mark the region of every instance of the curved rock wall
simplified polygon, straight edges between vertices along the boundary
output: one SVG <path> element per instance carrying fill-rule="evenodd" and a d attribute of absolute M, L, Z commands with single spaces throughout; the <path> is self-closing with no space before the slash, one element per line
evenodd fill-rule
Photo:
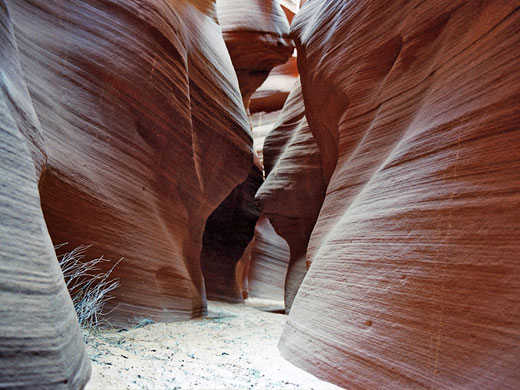
<path fill-rule="evenodd" d="M 248 292 L 243 282 L 247 280 L 247 275 L 248 265 L 236 267 L 254 234 L 255 225 L 258 219 L 260 212 L 254 196 L 263 180 L 261 159 L 255 157 L 255 164 L 251 169 L 248 177 L 241 185 L 237 186 L 210 216 L 206 225 L 202 253 L 202 266 L 206 284 L 208 298 L 231 301 L 241 301 Z M 293 42 L 288 38 L 289 28 L 286 17 L 277 0 L 265 1 L 251 0 L 247 1 L 225 0 L 217 0 L 217 6 L 219 21 L 223 30 L 223 35 L 238 77 L 245 106 L 249 104 L 250 96 L 268 75 L 272 68 L 287 61 L 293 50 Z M 248 263 L 249 255 L 242 259 L 242 263 Z"/>
<path fill-rule="evenodd" d="M 286 63 L 274 67 L 265 81 L 252 95 L 249 104 L 249 109 L 252 114 L 260 112 L 270 113 L 281 110 L 289 94 L 292 90 L 298 76 L 296 56 L 291 56 Z"/>
<path fill-rule="evenodd" d="M 245 107 L 248 109 L 251 95 L 265 80 L 273 67 L 285 63 L 295 49 L 292 40 L 289 36 L 289 26 L 287 18 L 280 5 L 278 0 L 217 0 L 218 17 L 221 25 L 224 37 L 238 77 Z"/>
<path fill-rule="evenodd" d="M 290 250 L 290 258 L 288 271 L 285 284 L 285 302 L 286 312 L 290 310 L 294 297 L 306 273 L 306 251 L 310 236 L 318 215 L 324 197 L 325 191 L 321 159 L 318 147 L 310 130 L 306 119 L 300 82 L 298 80 L 288 98 L 280 115 L 273 129 L 266 139 L 264 145 L 264 163 L 266 175 L 266 179 L 256 195 L 263 214 L 269 219 L 277 233 L 288 243 Z"/>
<path fill-rule="evenodd" d="M 280 302 L 280 304 L 284 301 L 285 289 L 285 280 L 289 264 L 290 254 L 289 248 L 287 242 L 277 234 L 272 225 L 267 217 L 261 216 L 256 225 L 248 273 L 248 296 L 251 298 L 257 298 Z"/>
<path fill-rule="evenodd" d="M 5 0 L 0 0 L 0 234 L 0 388 L 13 389 L 82 389 L 90 376 L 90 363 L 85 351 L 82 337 L 76 315 L 69 295 L 43 218 L 38 191 L 39 180 L 46 163 L 42 131 L 25 84 L 22 69 L 19 62 L 17 45 Z"/>
<path fill-rule="evenodd" d="M 206 219 L 234 188 L 245 180 L 253 165 L 252 139 L 236 76 L 217 21 L 214 1 L 171 1 L 91 0 L 58 1 L 23 0 L 9 2 L 25 78 L 42 128 L 48 160 L 40 188 L 43 209 L 52 239 L 56 244 L 66 242 L 73 246 L 84 244 L 92 245 L 91 254 L 113 259 L 124 258 L 111 275 L 120 279 L 121 287 L 114 291 L 110 320 L 115 324 L 125 324 L 146 316 L 158 320 L 174 320 L 196 316 L 205 310 L 205 294 L 200 262 L 203 235 Z"/>
<path fill-rule="evenodd" d="M 239 79 L 245 105 L 251 114 L 250 119 L 253 132 L 255 150 L 259 158 L 259 163 L 263 165 L 263 145 L 266 135 L 270 132 L 297 77 L 296 58 L 292 56 L 294 47 L 289 35 L 289 21 L 294 15 L 296 4 L 292 1 L 250 1 L 218 0 L 219 16 L 228 48 Z M 242 259 L 243 263 L 250 262 L 247 267 L 241 267 L 242 270 L 249 270 L 249 275 L 242 275 L 248 282 L 248 288 L 242 292 L 252 298 L 275 300 L 283 299 L 282 293 L 288 259 L 284 257 L 287 243 L 273 231 L 270 222 L 265 219 L 258 221 L 255 231 L 255 238 L 250 255 Z M 275 270 L 279 274 L 273 275 L 268 273 Z"/>
<path fill-rule="evenodd" d="M 520 14 L 517 2 L 409 1 L 337 1 L 315 0 L 306 2 L 293 22 L 307 119 L 320 150 L 327 189 L 323 206 L 311 237 L 307 255 L 312 264 L 294 302 L 280 345 L 283 357 L 317 375 L 349 389 L 517 389 L 520 378 L 518 367 L 520 316 L 520 264 L 517 257 L 520 250 L 520 63 L 518 58 Z"/>
<path fill-rule="evenodd" d="M 279 65 L 272 69 L 264 83 L 253 93 L 249 102 L 250 117 L 254 141 L 254 148 L 258 156 L 261 163 L 263 164 L 263 147 L 266 136 L 271 132 L 277 121 L 285 102 L 293 88 L 298 77 L 296 61 L 296 57 L 292 56 L 285 64 Z"/>

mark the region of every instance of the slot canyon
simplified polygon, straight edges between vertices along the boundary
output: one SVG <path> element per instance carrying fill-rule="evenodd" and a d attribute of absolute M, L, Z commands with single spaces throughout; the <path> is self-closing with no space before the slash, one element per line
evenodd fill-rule
<path fill-rule="evenodd" d="M 520 390 L 520 2 L 509 0 L 0 0 L 0 389 L 181 389 Z M 89 327 L 82 323 L 86 304 L 95 306 Z M 69 282 L 69 267 L 83 271 L 81 282 Z M 100 301 L 88 301 L 92 290 Z"/>

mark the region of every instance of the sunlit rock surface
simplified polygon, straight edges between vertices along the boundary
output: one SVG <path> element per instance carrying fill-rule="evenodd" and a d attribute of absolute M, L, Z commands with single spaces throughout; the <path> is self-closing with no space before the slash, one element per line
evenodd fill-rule
<path fill-rule="evenodd" d="M 314 0 L 306 1 L 291 25 L 298 48 L 298 62 L 308 122 L 320 150 L 327 187 L 324 203 L 311 237 L 307 257 L 311 266 L 290 311 L 288 323 L 279 345 L 284 356 L 298 366 L 349 389 L 517 389 L 520 378 L 517 361 L 520 354 L 520 266 L 518 254 L 520 250 L 520 63 L 518 54 L 520 15 L 517 2 L 407 1 L 338 1 Z"/>
<path fill-rule="evenodd" d="M 249 107 L 251 114 L 261 112 L 269 113 L 274 111 L 281 110 L 298 77 L 297 64 L 296 56 L 291 56 L 286 63 L 274 67 L 265 81 L 252 95 L 250 100 Z"/>
<path fill-rule="evenodd" d="M 296 58 L 293 54 L 293 43 L 289 36 L 289 23 L 298 7 L 293 1 L 245 1 L 219 0 L 219 17 L 227 44 L 239 79 L 245 105 L 249 112 L 254 141 L 254 148 L 258 156 L 259 163 L 263 165 L 263 142 L 275 124 L 283 106 L 297 78 Z M 265 218 L 257 223 L 254 240 L 249 257 L 241 259 L 243 264 L 247 263 L 249 267 L 242 267 L 240 271 L 250 271 L 243 275 L 248 282 L 248 287 L 243 289 L 244 294 L 256 298 L 275 300 L 283 300 L 283 294 L 280 293 L 284 283 L 288 259 L 284 256 L 275 260 L 285 249 L 287 243 L 273 231 L 269 222 Z M 268 275 L 276 269 L 277 275 Z"/>

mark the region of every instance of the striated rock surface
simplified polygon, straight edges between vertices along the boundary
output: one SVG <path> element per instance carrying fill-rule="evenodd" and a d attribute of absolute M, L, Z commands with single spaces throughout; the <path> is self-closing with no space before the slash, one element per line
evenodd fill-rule
<path fill-rule="evenodd" d="M 267 137 L 264 144 L 264 164 L 267 179 L 256 194 L 264 216 L 268 217 L 277 233 L 287 242 L 290 248 L 290 261 L 285 288 L 285 297 L 286 311 L 290 310 L 294 297 L 306 273 L 306 257 L 307 245 L 325 194 L 325 187 L 321 159 L 318 147 L 310 130 L 306 119 L 301 87 L 298 79 L 272 131 Z"/>
<path fill-rule="evenodd" d="M 267 136 L 271 131 L 279 116 L 281 109 L 276 111 L 268 112 L 262 112 L 254 113 L 250 115 L 250 120 L 253 134 L 254 144 L 254 148 L 260 161 L 263 167 L 263 147 L 265 140 Z"/>
<path fill-rule="evenodd" d="M 290 1 L 255 1 L 243 2 L 219 0 L 219 14 L 225 37 L 240 83 L 245 105 L 249 110 L 255 150 L 258 156 L 259 163 L 263 165 L 263 145 L 265 138 L 274 125 L 297 77 L 296 57 L 291 57 L 293 50 L 292 40 L 288 37 L 289 27 L 288 23 L 292 18 L 297 5 Z M 255 232 L 255 240 L 251 248 L 251 255 L 243 259 L 243 264 L 248 263 L 248 267 L 240 267 L 243 272 L 249 270 L 249 274 L 241 275 L 248 280 L 248 287 L 243 288 L 244 294 L 256 298 L 282 301 L 282 294 L 288 259 L 285 255 L 287 243 L 273 231 L 269 221 L 265 218 L 258 222 Z M 276 270 L 276 274 L 269 273 Z"/>
<path fill-rule="evenodd" d="M 266 136 L 270 133 L 277 121 L 286 100 L 293 88 L 298 76 L 296 61 L 296 57 L 292 55 L 286 63 L 275 67 L 261 86 L 252 94 L 249 104 L 250 113 L 249 117 L 251 124 L 254 142 L 254 148 L 258 156 L 261 163 L 263 164 L 263 146 Z"/>
<path fill-rule="evenodd" d="M 228 1 L 218 2 L 223 6 L 219 13 L 224 30 L 231 33 L 225 36 L 240 82 L 245 104 L 249 111 L 254 141 L 254 147 L 259 162 L 263 167 L 263 143 L 275 124 L 283 106 L 298 76 L 295 56 L 290 57 L 293 52 L 292 42 L 288 37 L 289 26 L 288 21 L 292 20 L 297 7 L 294 1 L 244 2 Z M 275 232 L 267 219 L 263 218 L 257 225 L 255 232 L 255 239 L 251 246 L 251 253 L 241 261 L 248 267 L 241 267 L 242 272 L 249 270 L 249 274 L 242 275 L 247 282 L 243 289 L 243 294 L 255 298 L 282 301 L 283 282 L 286 272 L 288 259 L 285 255 L 287 243 Z M 259 38 L 262 43 L 262 50 L 257 50 Z M 239 18 L 239 9 L 246 17 Z M 269 273 L 276 270 L 276 276 Z M 276 37 L 282 40 L 276 42 Z"/>
<path fill-rule="evenodd" d="M 249 104 L 250 113 L 264 112 L 268 113 L 281 110 L 298 77 L 297 64 L 296 56 L 291 56 L 286 63 L 274 67 L 265 81 L 252 95 Z"/>
<path fill-rule="evenodd" d="M 239 80 L 241 93 L 243 97 L 244 104 L 248 109 L 250 97 L 260 85 L 264 82 L 272 68 L 285 63 L 291 55 L 294 49 L 293 41 L 289 36 L 289 24 L 286 16 L 278 0 L 217 0 L 218 19 L 222 27 L 223 35 Z"/>
<path fill-rule="evenodd" d="M 520 262 L 520 86 L 519 35 L 520 13 L 517 2 L 409 1 L 341 1 L 307 0 L 293 22 L 307 119 L 320 149 L 327 188 L 325 200 L 310 240 L 307 257 L 312 264 L 295 300 L 280 345 L 283 357 L 319 376 L 349 389 L 517 389 L 520 378 L 517 361 L 520 354 Z"/>
<path fill-rule="evenodd" d="M 254 239 L 248 272 L 248 296 L 251 298 L 258 298 L 281 302 L 285 301 L 284 300 L 285 279 L 289 262 L 290 252 L 287 242 L 277 234 L 267 217 L 261 216 L 255 228 Z"/>
<path fill-rule="evenodd" d="M 242 301 L 244 291 L 247 296 L 247 287 L 243 284 L 247 277 L 247 267 L 237 267 L 237 263 L 242 257 L 246 248 L 253 237 L 255 225 L 260 213 L 255 200 L 256 192 L 263 180 L 261 160 L 255 157 L 255 163 L 246 179 L 241 185 L 236 187 L 211 215 L 208 220 L 205 229 L 201 259 L 207 294 L 209 298 L 230 301 Z M 289 28 L 286 17 L 277 1 L 254 1 L 218 0 L 217 5 L 219 21 L 223 30 L 223 35 L 239 80 L 244 102 L 247 106 L 251 95 L 267 76 L 273 67 L 287 61 L 293 49 L 292 41 L 288 38 Z M 243 259 L 243 265 L 247 264 L 249 259 Z"/>
<path fill-rule="evenodd" d="M 280 4 L 285 13 L 291 16 L 291 20 L 288 20 L 291 22 L 292 18 L 297 12 L 299 8 L 300 0 L 280 0 Z"/>
<path fill-rule="evenodd" d="M 205 294 L 200 262 L 204 229 L 208 217 L 240 183 L 244 182 L 253 166 L 252 140 L 235 73 L 218 24 L 214 1 L 174 1 L 86 0 L 62 1 L 18 0 L 8 2 L 17 39 L 24 76 L 42 129 L 48 159 L 45 173 L 39 186 L 44 214 L 54 243 L 92 244 L 91 255 L 114 259 L 125 258 L 111 274 L 120 280 L 121 286 L 113 294 L 111 322 L 121 325 L 147 316 L 157 320 L 174 320 L 196 316 L 205 310 Z"/>
<path fill-rule="evenodd" d="M 17 45 L 9 15 L 8 7 L 4 0 L 0 0 L 0 234 L 0 388 L 11 389 L 82 389 L 90 376 L 90 362 L 85 352 L 83 341 L 74 309 L 69 295 L 43 218 L 38 191 L 38 185 L 46 160 L 42 131 L 25 84 L 22 69 L 19 62 Z"/>

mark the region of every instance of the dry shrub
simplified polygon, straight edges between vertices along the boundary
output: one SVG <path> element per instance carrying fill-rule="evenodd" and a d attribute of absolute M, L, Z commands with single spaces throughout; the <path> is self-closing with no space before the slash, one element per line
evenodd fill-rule
<path fill-rule="evenodd" d="M 68 252 L 57 255 L 63 274 L 67 288 L 72 299 L 78 318 L 80 324 L 82 328 L 97 328 L 104 324 L 106 321 L 103 317 L 110 312 L 104 312 L 104 305 L 114 297 L 109 294 L 120 286 L 118 279 L 109 279 L 114 268 L 118 265 L 122 258 L 107 271 L 103 272 L 99 266 L 102 263 L 111 261 L 102 257 L 84 261 L 86 252 L 91 247 L 88 245 L 81 245 Z M 68 243 L 55 246 L 56 252 Z"/>

